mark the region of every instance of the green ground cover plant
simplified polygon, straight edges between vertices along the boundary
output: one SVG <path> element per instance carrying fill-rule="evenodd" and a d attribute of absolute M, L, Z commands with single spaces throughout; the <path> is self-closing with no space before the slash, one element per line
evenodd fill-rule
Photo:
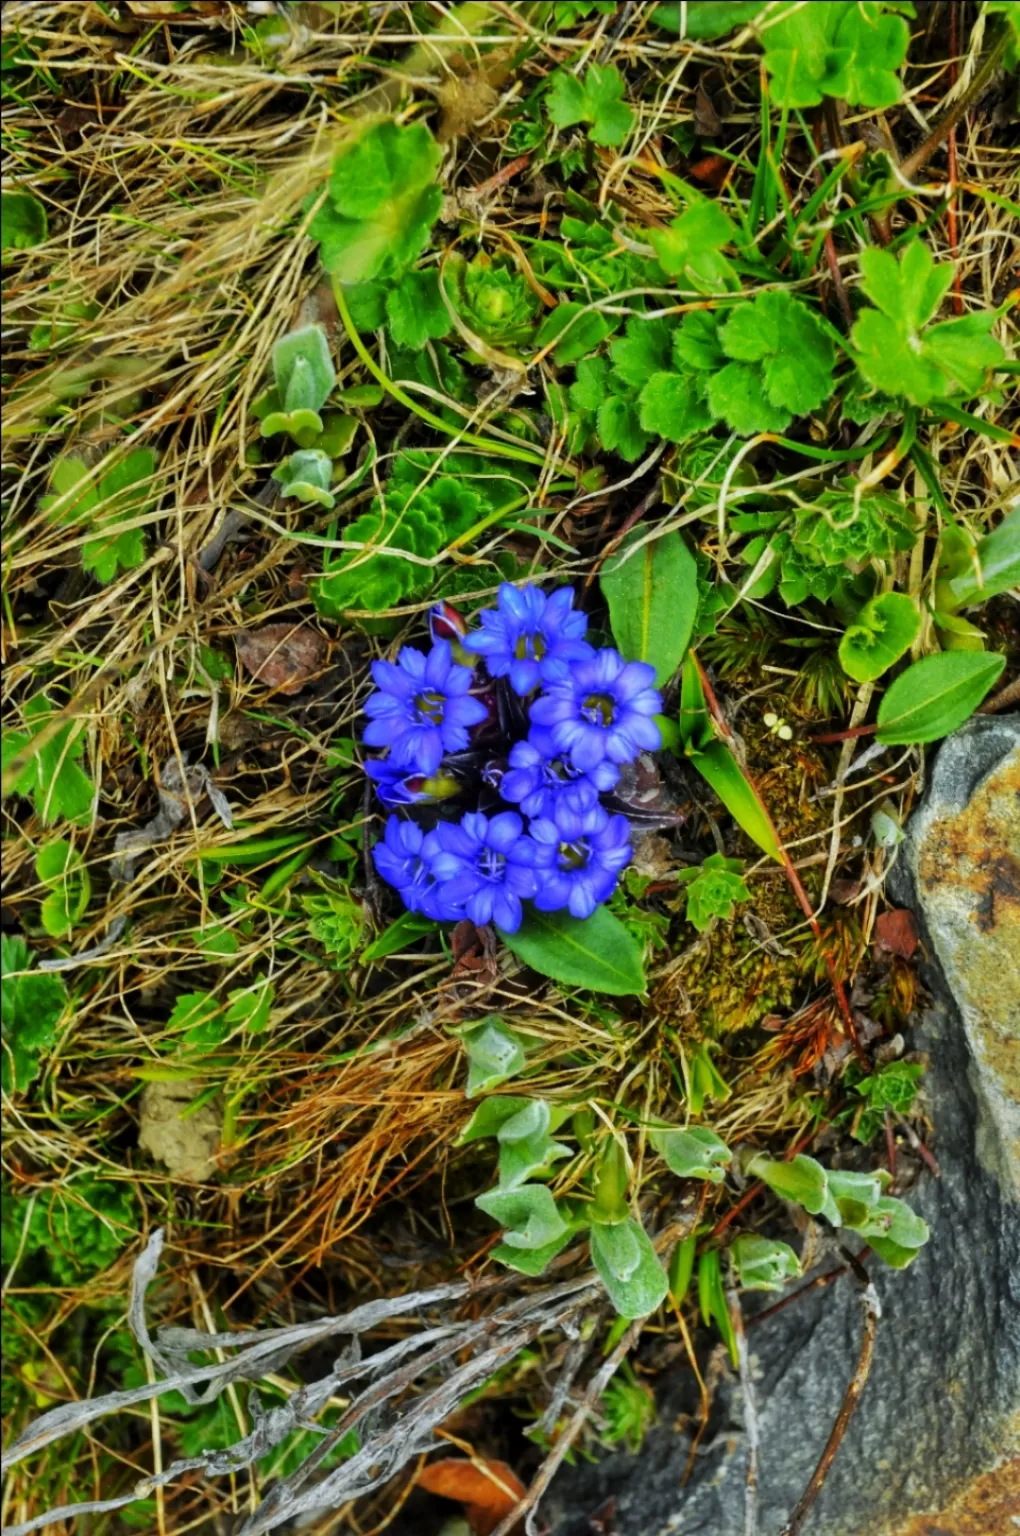
<path fill-rule="evenodd" d="M 252 1533 L 307 1514 L 321 1475 L 343 1530 L 439 1531 L 448 1515 L 417 1464 L 443 1441 L 540 1489 L 545 1461 L 637 1449 L 655 1416 L 655 1349 L 667 1347 L 699 1383 L 718 1340 L 739 1369 L 739 1323 L 845 1252 L 873 1270 L 926 1262 L 914 1188 L 928 1176 L 924 1067 L 911 1042 L 917 961 L 875 942 L 885 888 L 934 746 L 974 715 L 1015 705 L 1020 658 L 1013 198 L 998 127 L 1016 93 L 1016 9 L 980 0 L 946 8 L 880 3 L 409 5 L 293 4 L 256 20 L 229 3 L 9 6 L 4 9 L 3 1217 L 6 1521 L 25 1536 L 67 1504 L 100 1536 L 132 1526 L 170 1536 L 213 1520 Z M 584 729 L 622 730 L 607 683 L 582 680 L 595 654 L 642 682 L 646 727 L 594 764 L 575 754 L 566 689 Z M 547 826 L 551 860 L 508 908 L 471 904 L 504 876 L 509 845 L 463 851 L 509 814 L 532 859 Z M 621 826 L 623 862 L 571 907 L 550 897 Z M 514 1520 L 506 1489 L 497 1515 L 462 1498 L 471 1530 Z M 582 780 L 583 828 L 555 820 Z M 133 1393 L 93 1427 L 88 1401 Z M 404 685 L 424 651 L 444 668 Z M 559 618 L 514 619 L 528 602 Z"/>

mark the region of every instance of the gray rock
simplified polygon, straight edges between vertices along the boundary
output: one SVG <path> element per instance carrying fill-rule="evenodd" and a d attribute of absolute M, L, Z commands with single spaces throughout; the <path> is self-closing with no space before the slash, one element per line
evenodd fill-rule
<path fill-rule="evenodd" d="M 804 1531 L 810 1536 L 1008 1536 L 1020 1514 L 1020 1211 L 1011 1177 L 1016 1153 L 1016 1009 L 1020 995 L 1020 948 L 1016 933 L 1020 842 L 1015 795 L 1020 719 L 976 719 L 940 747 L 924 806 L 912 820 L 893 883 L 894 900 L 920 908 L 929 961 L 921 969 L 933 1003 L 918 1020 L 911 1044 L 931 1057 L 925 1085 L 942 1177 L 925 1176 L 908 1199 L 933 1229 L 930 1242 L 908 1270 L 894 1273 L 876 1261 L 870 1267 L 883 1309 L 869 1382 Z M 589 1515 L 615 1495 L 615 1536 L 742 1536 L 746 1455 L 739 1388 L 727 1377 L 719 1388 L 714 1433 L 686 1488 L 680 1486 L 689 1448 L 689 1437 L 669 1426 L 697 1406 L 688 1371 L 681 1370 L 658 1389 L 659 1421 L 637 1455 L 615 1452 L 596 1464 L 563 1469 L 542 1504 L 553 1536 L 590 1536 Z M 776 1536 L 803 1492 L 824 1446 L 858 1358 L 863 1320 L 853 1281 L 845 1277 L 748 1330 L 760 1423 L 761 1456 L 758 1536 Z"/>

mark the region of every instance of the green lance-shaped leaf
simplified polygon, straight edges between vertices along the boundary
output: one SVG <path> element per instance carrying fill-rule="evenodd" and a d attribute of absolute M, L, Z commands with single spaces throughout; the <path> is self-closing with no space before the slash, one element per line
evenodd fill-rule
<path fill-rule="evenodd" d="M 721 740 L 714 740 L 701 750 L 690 753 L 690 762 L 712 788 L 745 833 L 769 856 L 782 863 L 782 853 L 773 828 L 735 757 L 728 747 Z"/>
<path fill-rule="evenodd" d="M 639 995 L 646 987 L 641 947 L 624 925 L 602 905 L 590 918 L 578 920 L 563 912 L 528 911 L 519 930 L 513 934 L 501 933 L 505 943 L 518 958 L 535 970 L 565 985 L 582 987 L 613 995 Z"/>
<path fill-rule="evenodd" d="M 711 1058 L 712 1047 L 709 1042 L 703 1042 L 691 1058 L 687 1069 L 688 1105 L 692 1115 L 700 1115 L 708 1098 L 724 1103 L 731 1095 L 731 1089 Z"/>
<path fill-rule="evenodd" d="M 671 1171 L 681 1178 L 698 1178 L 714 1183 L 722 1183 L 726 1167 L 732 1159 L 732 1154 L 726 1143 L 707 1127 L 692 1126 L 686 1129 L 664 1126 L 651 1129 L 648 1136 L 652 1146 L 661 1154 Z"/>
<path fill-rule="evenodd" d="M 621 653 L 627 661 L 643 661 L 655 667 L 657 685 L 663 688 L 679 667 L 690 640 L 698 604 L 696 561 L 678 532 L 668 532 L 636 549 L 648 533 L 640 527 L 633 530 L 603 568 L 600 585 L 608 603 L 613 636 Z"/>
<path fill-rule="evenodd" d="M 863 606 L 841 640 L 839 648 L 840 661 L 847 674 L 859 683 L 873 682 L 906 653 L 918 635 L 920 628 L 920 614 L 913 600 L 906 594 L 887 592 L 871 600 Z"/>
<path fill-rule="evenodd" d="M 474 1204 L 504 1227 L 504 1242 L 512 1248 L 536 1251 L 558 1240 L 569 1228 L 558 1210 L 552 1194 L 545 1185 L 523 1185 L 510 1191 L 498 1190 L 489 1191 L 477 1197 Z"/>
<path fill-rule="evenodd" d="M 801 1153 L 789 1160 L 777 1161 L 762 1154 L 752 1159 L 747 1168 L 748 1175 L 763 1182 L 783 1199 L 799 1204 L 812 1215 L 824 1215 L 834 1226 L 841 1226 L 840 1212 L 828 1186 L 826 1171 L 816 1160 Z"/>
<path fill-rule="evenodd" d="M 457 1138 L 457 1145 L 464 1145 L 477 1140 L 498 1136 L 503 1125 L 512 1119 L 534 1102 L 531 1098 L 521 1096 L 495 1095 L 480 1101 L 467 1125 Z"/>
<path fill-rule="evenodd" d="M 845 1226 L 858 1231 L 868 1220 L 889 1181 L 889 1175 L 882 1172 L 865 1172 L 829 1170 L 827 1176 L 829 1191 L 835 1200 Z"/>
<path fill-rule="evenodd" d="M 308 449 L 295 452 L 274 471 L 273 478 L 280 483 L 283 497 L 293 497 L 304 503 L 315 503 L 330 511 L 334 505 L 335 499 L 330 489 L 333 467 L 330 457 L 319 450 Z"/>
<path fill-rule="evenodd" d="M 733 1241 L 730 1252 L 741 1287 L 746 1290 L 781 1291 L 788 1279 L 797 1277 L 800 1273 L 800 1262 L 794 1250 L 784 1242 L 770 1239 L 754 1234 L 742 1234 Z"/>
<path fill-rule="evenodd" d="M 946 584 L 948 592 L 941 591 L 942 583 L 936 585 L 936 606 L 951 612 L 981 602 L 1020 586 L 1020 508 L 1004 518 L 998 527 L 977 543 L 972 556 L 960 571 L 952 571 Z"/>
<path fill-rule="evenodd" d="M 280 398 L 286 410 L 302 409 L 317 410 L 324 404 L 336 382 L 336 374 L 326 334 L 321 325 L 313 324 L 288 333 L 274 344 L 272 361 L 274 381 Z"/>
<path fill-rule="evenodd" d="M 569 1224 L 559 1236 L 535 1249 L 526 1249 L 512 1246 L 507 1242 L 500 1243 L 492 1251 L 493 1258 L 511 1268 L 530 1277 L 536 1277 L 542 1274 L 551 1260 L 574 1240 L 577 1228 Z"/>
<path fill-rule="evenodd" d="M 699 1304 L 702 1320 L 707 1325 L 714 1322 L 728 1350 L 733 1366 L 737 1365 L 738 1359 L 736 1338 L 729 1312 L 722 1277 L 720 1255 L 718 1249 L 710 1249 L 701 1255 L 698 1265 L 698 1288 Z"/>
<path fill-rule="evenodd" d="M 646 1316 L 660 1305 L 667 1293 L 668 1285 L 667 1276 L 643 1227 L 633 1218 L 611 1224 L 593 1224 L 590 1235 L 592 1258 L 596 1269 L 617 1312 L 621 1317 L 630 1319 Z"/>
<path fill-rule="evenodd" d="M 525 1064 L 525 1053 L 523 1045 L 512 1029 L 497 1015 L 489 1015 L 478 1023 L 463 1030 L 461 1036 L 468 1058 L 469 1068 L 468 1081 L 465 1091 L 468 1098 L 497 1085 L 520 1072 Z"/>
<path fill-rule="evenodd" d="M 698 1241 L 696 1233 L 692 1232 L 675 1247 L 669 1266 L 668 1273 L 669 1295 L 674 1305 L 679 1308 L 685 1299 L 692 1279 Z"/>
<path fill-rule="evenodd" d="M 989 692 L 1003 671 L 1005 660 L 1003 655 L 966 651 L 951 651 L 925 657 L 911 666 L 894 681 L 883 698 L 878 713 L 877 741 L 885 745 L 920 744 L 938 740 L 954 731 L 967 720 Z"/>

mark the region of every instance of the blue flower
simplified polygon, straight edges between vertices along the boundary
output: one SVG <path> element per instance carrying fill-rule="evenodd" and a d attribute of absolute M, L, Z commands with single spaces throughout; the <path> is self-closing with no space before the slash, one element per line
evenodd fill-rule
<path fill-rule="evenodd" d="M 606 760 L 617 765 L 635 760 L 641 750 L 656 750 L 661 744 L 660 732 L 652 717 L 662 710 L 661 694 L 654 688 L 654 668 L 643 662 L 625 663 L 617 651 L 608 647 L 595 653 L 591 659 L 572 663 L 568 675 L 549 684 L 545 692 L 530 705 L 531 722 L 548 730 L 555 750 L 569 757 L 572 766 L 581 773 L 590 773 Z"/>
<path fill-rule="evenodd" d="M 521 898 L 534 895 L 536 847 L 524 832 L 522 818 L 514 812 L 503 812 L 491 818 L 477 812 L 468 812 L 459 823 L 441 822 L 426 836 L 422 852 L 436 881 L 436 906 L 445 921 L 467 917 L 478 926 L 493 921 L 506 932 L 513 933 L 519 928 L 523 917 Z"/>
<path fill-rule="evenodd" d="M 427 655 L 411 647 L 402 648 L 396 665 L 379 659 L 372 663 L 372 676 L 379 689 L 366 700 L 365 713 L 371 718 L 362 738 L 368 746 L 390 747 L 392 766 L 424 775 L 434 774 L 445 753 L 465 750 L 469 744 L 468 729 L 487 718 L 486 706 L 468 693 L 472 682 L 472 671 L 453 662 L 449 642 L 439 641 Z"/>
<path fill-rule="evenodd" d="M 589 781 L 597 791 L 610 791 L 619 779 L 619 769 L 605 758 L 587 775 L 581 776 L 567 757 L 557 753 L 549 731 L 534 726 L 526 740 L 515 743 L 509 754 L 508 767 L 499 784 L 501 796 L 506 801 L 519 804 L 523 813 L 529 817 L 550 817 L 553 801 L 567 783 Z"/>
<path fill-rule="evenodd" d="M 423 911 L 426 916 L 438 917 L 435 902 L 434 879 L 422 854 L 425 835 L 415 822 L 391 815 L 387 822 L 383 841 L 376 843 L 371 851 L 378 874 L 399 892 L 409 911 Z"/>
<path fill-rule="evenodd" d="M 627 817 L 609 814 L 598 801 L 594 787 L 580 780 L 556 794 L 551 816 L 532 820 L 529 831 L 538 851 L 535 905 L 540 911 L 567 909 L 575 918 L 586 918 L 613 893 L 619 872 L 632 857 Z"/>
<path fill-rule="evenodd" d="M 583 638 L 588 624 L 585 614 L 572 611 L 573 590 L 565 586 L 547 597 L 534 585 L 519 589 L 506 582 L 499 587 L 497 607 L 480 612 L 481 630 L 467 635 L 463 642 L 465 649 L 484 658 L 491 677 L 508 677 L 514 692 L 523 697 L 540 685 L 568 676 L 569 664 L 594 657 L 594 652 Z"/>
<path fill-rule="evenodd" d="M 415 774 L 395 764 L 390 757 L 365 761 L 366 775 L 374 781 L 380 802 L 389 808 L 403 805 L 436 803 L 461 793 L 462 785 L 454 775 L 442 768 L 437 773 L 430 775 Z"/>

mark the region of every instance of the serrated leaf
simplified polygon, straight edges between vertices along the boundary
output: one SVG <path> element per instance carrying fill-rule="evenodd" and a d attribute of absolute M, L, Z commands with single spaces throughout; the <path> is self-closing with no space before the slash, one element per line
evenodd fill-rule
<path fill-rule="evenodd" d="M 629 1219 L 613 1224 L 593 1224 L 590 1233 L 591 1252 L 594 1265 L 619 1316 L 628 1319 L 643 1317 L 655 1310 L 665 1298 L 668 1287 L 667 1276 L 647 1234 L 637 1221 Z"/>
<path fill-rule="evenodd" d="M 839 645 L 840 662 L 849 676 L 859 683 L 873 682 L 908 651 L 920 631 L 920 614 L 913 600 L 905 594 L 887 592 L 869 601 L 859 612 L 854 622 L 846 631 Z"/>
<path fill-rule="evenodd" d="M 498 1222 L 505 1229 L 503 1241 L 511 1248 L 537 1251 L 555 1242 L 569 1229 L 558 1210 L 552 1194 L 546 1185 L 520 1185 L 515 1190 L 493 1190 L 478 1196 L 475 1201 L 478 1208 Z"/>
<path fill-rule="evenodd" d="M 562 367 L 578 361 L 596 350 L 599 345 L 619 327 L 619 317 L 605 315 L 579 302 L 572 301 L 558 304 L 546 317 L 535 338 L 538 349 L 544 349 L 554 342 L 553 355 L 556 364 Z"/>
<path fill-rule="evenodd" d="M 953 650 L 926 657 L 914 663 L 892 683 L 879 706 L 877 740 L 886 745 L 921 744 L 941 739 L 963 725 L 994 686 L 1006 665 L 1003 655 Z"/>
<path fill-rule="evenodd" d="M 635 462 L 646 449 L 651 437 L 642 427 L 636 401 L 621 395 L 610 393 L 600 405 L 597 415 L 597 425 L 598 435 L 604 449 L 609 452 L 616 452 L 627 462 Z"/>
<path fill-rule="evenodd" d="M 634 114 L 624 100 L 625 82 L 616 67 L 592 64 L 587 71 L 583 81 L 564 70 L 556 71 L 546 98 L 546 107 L 551 122 L 562 129 L 583 122 L 592 124 L 588 135 L 594 144 L 614 147 L 622 143 L 633 126 Z"/>
<path fill-rule="evenodd" d="M 80 767 L 78 761 L 84 752 L 85 742 L 77 721 L 73 720 L 62 726 L 38 749 L 34 743 L 47 726 L 54 711 L 48 698 L 40 693 L 30 700 L 23 712 L 30 731 L 4 731 L 2 741 L 2 760 L 5 779 L 15 759 L 25 756 L 28 760 L 11 786 L 15 792 L 32 798 L 37 812 L 46 826 L 62 818 L 75 822 L 88 820 L 96 787 Z"/>
<path fill-rule="evenodd" d="M 646 986 L 641 948 L 627 928 L 605 906 L 599 906 L 589 919 L 577 919 L 564 912 L 545 913 L 527 909 L 521 927 L 513 934 L 500 933 L 503 940 L 515 955 L 534 970 L 565 985 L 582 987 L 612 995 L 640 995 Z"/>
<path fill-rule="evenodd" d="M 2 1057 L 0 1073 L 4 1093 L 24 1092 L 39 1073 L 38 1054 L 54 1043 L 59 1023 L 68 1001 L 66 986 L 60 976 L 30 971 L 34 961 L 26 942 L 20 935 L 5 933 L 0 937 L 0 1028 L 2 1032 Z"/>
<path fill-rule="evenodd" d="M 599 582 L 608 605 L 613 636 L 626 661 L 643 661 L 655 667 L 657 687 L 663 688 L 681 664 L 690 639 L 698 605 L 697 566 L 681 535 L 674 530 L 635 548 L 648 534 L 640 525 L 627 536 L 616 553 L 604 565 Z"/>
<path fill-rule="evenodd" d="M 671 326 L 665 319 L 649 319 L 634 315 L 627 323 L 625 336 L 614 338 L 609 348 L 614 370 L 623 381 L 639 391 L 653 374 L 670 367 L 672 344 Z"/>
<path fill-rule="evenodd" d="M 725 1142 L 707 1127 L 693 1126 L 686 1128 L 656 1126 L 649 1131 L 649 1139 L 652 1145 L 662 1156 L 672 1172 L 682 1178 L 698 1178 L 714 1183 L 722 1183 L 726 1166 L 732 1161 L 732 1154 Z"/>
<path fill-rule="evenodd" d="M 645 432 L 679 444 L 712 426 L 716 418 L 710 405 L 705 380 L 698 374 L 683 374 L 670 371 L 654 374 L 648 381 L 640 394 L 638 418 L 640 426 Z"/>
<path fill-rule="evenodd" d="M 244 1028 L 253 1033 L 261 1033 L 269 1024 L 275 989 L 266 979 L 259 979 L 247 987 L 234 989 L 229 992 L 225 1016 L 227 1024 L 233 1029 Z"/>
<path fill-rule="evenodd" d="M 778 430 L 795 416 L 808 413 L 829 398 L 834 386 L 833 372 L 835 357 L 832 341 L 807 306 L 779 288 L 761 293 L 753 301 L 736 306 L 718 332 L 720 347 L 738 364 L 749 365 L 758 388 L 753 387 L 746 370 L 738 372 L 730 365 L 713 378 L 708 395 L 714 411 L 738 431 Z"/>
<path fill-rule="evenodd" d="M 877 309 L 862 312 L 851 331 L 859 370 L 871 385 L 887 394 L 904 396 L 919 406 L 949 394 L 973 395 L 983 389 L 989 370 L 1004 360 L 1003 348 L 989 333 L 996 316 L 987 310 L 935 325 L 929 325 L 953 279 L 952 264 L 935 265 L 925 243 L 917 238 L 909 244 L 898 262 L 890 251 L 867 247 L 861 254 L 862 287 Z"/>
<path fill-rule="evenodd" d="M 706 199 L 693 204 L 665 230 L 653 229 L 650 233 L 652 244 L 661 266 L 671 276 L 684 278 L 695 291 L 703 293 L 722 293 L 735 284 L 736 276 L 731 263 L 721 254 L 721 248 L 733 240 L 736 232 L 733 223 L 718 204 Z"/>
<path fill-rule="evenodd" d="M 442 153 L 424 124 L 401 125 L 388 120 L 374 123 L 339 151 L 328 182 L 328 197 L 309 224 L 309 237 L 320 241 L 320 255 L 324 268 L 344 284 L 358 284 L 383 276 L 395 276 L 419 256 L 441 208 L 442 192 L 433 182 Z"/>
<path fill-rule="evenodd" d="M 710 379 L 708 393 L 709 405 L 713 416 L 723 419 L 731 429 L 741 435 L 748 436 L 761 432 L 780 431 L 790 424 L 792 416 L 788 410 L 772 406 L 767 399 L 760 369 L 748 364 L 730 362 Z"/>
<path fill-rule="evenodd" d="M 818 105 L 826 95 L 856 104 L 885 108 L 899 100 L 901 89 L 897 71 L 903 63 L 909 41 L 909 28 L 900 17 L 887 14 L 879 0 L 827 0 L 826 5 L 790 6 L 762 34 L 766 50 L 765 63 L 772 77 L 775 100 L 789 108 L 803 108 Z"/>
<path fill-rule="evenodd" d="M 419 272 L 408 272 L 388 293 L 385 304 L 386 315 L 390 333 L 397 344 L 419 350 L 430 340 L 440 339 L 448 334 L 453 326 L 440 292 L 437 272 L 434 268 Z"/>

